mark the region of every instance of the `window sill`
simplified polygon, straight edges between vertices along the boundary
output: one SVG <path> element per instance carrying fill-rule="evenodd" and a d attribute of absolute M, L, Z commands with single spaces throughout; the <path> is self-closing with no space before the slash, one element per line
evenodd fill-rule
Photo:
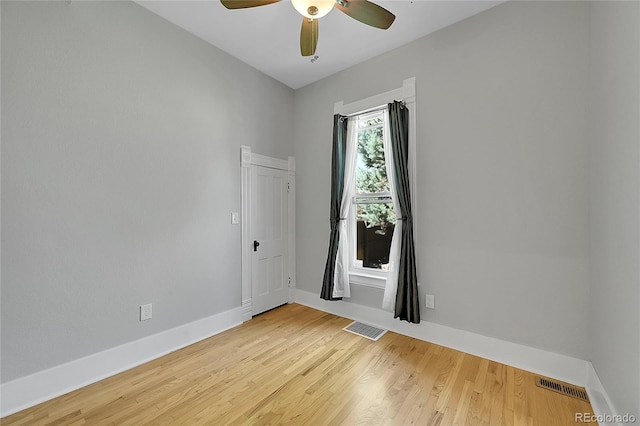
<path fill-rule="evenodd" d="M 351 284 L 353 284 L 370 287 L 384 289 L 386 282 L 386 274 L 382 273 L 378 275 L 364 272 L 350 270 L 349 275 L 349 280 Z"/>

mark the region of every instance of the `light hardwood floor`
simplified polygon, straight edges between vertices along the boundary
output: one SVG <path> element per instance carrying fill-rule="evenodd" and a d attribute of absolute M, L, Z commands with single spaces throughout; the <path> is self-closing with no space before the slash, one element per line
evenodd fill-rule
<path fill-rule="evenodd" d="M 376 342 L 343 331 L 349 320 L 293 303 L 263 314 L 233 329 L 133 369 L 2 419 L 1 425 L 107 425 L 289 424 L 400 425 L 574 425 L 574 413 L 593 412 L 588 403 L 536 387 L 531 373 L 433 344 L 389 332 Z"/>

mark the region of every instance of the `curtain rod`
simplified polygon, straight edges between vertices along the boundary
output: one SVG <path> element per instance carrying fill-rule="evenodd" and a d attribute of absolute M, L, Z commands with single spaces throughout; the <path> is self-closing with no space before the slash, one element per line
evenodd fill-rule
<path fill-rule="evenodd" d="M 386 104 L 381 106 L 375 107 L 358 112 L 346 115 L 338 114 L 345 118 L 350 118 L 356 116 L 370 113 L 384 110 L 388 109 L 388 105 Z M 401 102 L 404 107 L 405 105 L 405 100 L 401 100 L 396 102 Z"/>

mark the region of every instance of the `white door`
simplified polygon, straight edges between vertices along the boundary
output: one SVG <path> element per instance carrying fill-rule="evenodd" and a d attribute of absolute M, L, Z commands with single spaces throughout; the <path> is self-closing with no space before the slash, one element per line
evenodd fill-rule
<path fill-rule="evenodd" d="M 288 302 L 289 292 L 288 213 L 288 171 L 252 165 L 251 169 L 250 192 L 250 227 L 252 247 L 251 256 L 251 270 L 252 314 L 255 315 L 284 304 Z"/>

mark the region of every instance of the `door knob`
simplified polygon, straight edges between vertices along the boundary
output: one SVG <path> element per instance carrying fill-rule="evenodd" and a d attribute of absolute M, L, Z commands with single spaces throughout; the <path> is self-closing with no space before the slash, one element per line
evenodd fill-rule
<path fill-rule="evenodd" d="M 257 247 L 261 244 L 258 241 L 254 240 L 253 245 L 253 251 L 255 252 L 257 251 Z"/>

